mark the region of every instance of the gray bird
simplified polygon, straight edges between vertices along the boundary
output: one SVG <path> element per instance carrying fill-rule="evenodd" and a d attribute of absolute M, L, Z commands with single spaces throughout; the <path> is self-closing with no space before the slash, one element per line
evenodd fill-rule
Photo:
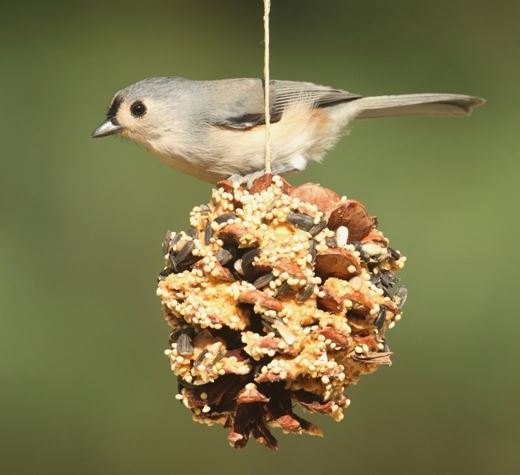
<path fill-rule="evenodd" d="M 205 181 L 214 182 L 230 176 L 251 178 L 263 170 L 265 133 L 264 96 L 263 80 L 257 79 L 234 79 L 207 81 L 197 81 L 176 77 L 157 77 L 143 80 L 118 91 L 113 98 L 104 122 L 93 131 L 92 138 L 118 134 L 142 144 L 168 165 Z M 465 95 L 437 93 L 412 94 L 365 97 L 347 91 L 305 82 L 274 80 L 270 82 L 271 154 L 273 173 L 280 174 L 304 169 L 309 161 L 320 161 L 328 150 L 336 143 L 347 126 L 354 119 L 400 116 L 436 116 L 459 117 L 469 115 L 473 108 L 484 103 L 484 99 Z"/>

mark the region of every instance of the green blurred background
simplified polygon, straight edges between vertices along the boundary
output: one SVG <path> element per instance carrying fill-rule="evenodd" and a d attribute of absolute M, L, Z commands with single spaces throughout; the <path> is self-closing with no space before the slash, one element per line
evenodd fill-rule
<path fill-rule="evenodd" d="M 293 182 L 317 181 L 365 202 L 393 244 L 410 258 L 402 278 L 410 290 L 404 319 L 390 335 L 395 364 L 367 377 L 349 393 L 353 403 L 341 425 L 318 417 L 327 434 L 323 439 L 279 435 L 281 450 L 274 454 L 252 442 L 243 452 L 227 448 L 224 430 L 192 424 L 189 414 L 174 398 L 176 384 L 163 353 L 168 335 L 155 294 L 155 278 L 162 265 L 160 246 L 165 229 L 184 229 L 190 207 L 208 201 L 209 186 L 171 170 L 143 150 L 119 139 L 90 140 L 90 131 L 101 121 L 114 90 L 152 75 L 176 75 L 204 79 L 262 75 L 261 0 L 109 2 L 47 1 L 3 2 L 0 23 L 0 217 L 0 474 L 62 474 L 269 473 L 518 474 L 520 458 L 518 351 L 519 314 L 513 298 L 517 292 L 519 152 L 518 111 L 520 68 L 519 1 L 308 1 L 272 0 L 272 77 L 315 81 L 366 94 L 437 91 L 483 95 L 489 102 L 469 119 L 401 119 L 359 122 L 324 162 L 293 178 Z"/>

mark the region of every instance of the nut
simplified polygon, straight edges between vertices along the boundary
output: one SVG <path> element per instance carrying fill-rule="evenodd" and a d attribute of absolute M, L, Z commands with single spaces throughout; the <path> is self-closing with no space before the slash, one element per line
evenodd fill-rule
<path fill-rule="evenodd" d="M 364 206 L 359 202 L 355 200 L 349 200 L 335 208 L 330 215 L 328 223 L 328 228 L 335 230 L 341 226 L 347 227 L 349 231 L 349 235 L 348 242 L 352 242 L 359 241 L 369 234 L 375 223 L 375 218 L 369 216 Z"/>
<path fill-rule="evenodd" d="M 320 210 L 326 213 L 330 212 L 340 200 L 339 195 L 330 189 L 322 187 L 320 185 L 312 183 L 306 183 L 290 190 L 289 194 L 293 197 L 300 199 L 301 201 L 313 204 Z"/>

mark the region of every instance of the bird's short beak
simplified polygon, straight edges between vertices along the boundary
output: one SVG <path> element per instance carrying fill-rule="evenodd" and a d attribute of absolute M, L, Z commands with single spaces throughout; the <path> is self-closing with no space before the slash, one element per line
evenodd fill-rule
<path fill-rule="evenodd" d="M 99 125 L 91 134 L 92 138 L 97 138 L 115 134 L 122 130 L 121 124 L 120 126 L 115 118 L 107 118 L 104 122 Z"/>

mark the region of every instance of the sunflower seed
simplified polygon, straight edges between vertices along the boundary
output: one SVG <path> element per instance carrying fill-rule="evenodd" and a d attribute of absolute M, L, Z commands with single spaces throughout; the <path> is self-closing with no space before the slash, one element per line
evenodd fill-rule
<path fill-rule="evenodd" d="M 222 224 L 232 219 L 236 219 L 236 214 L 232 213 L 226 213 L 224 214 L 223 214 L 214 219 L 214 223 L 215 222 L 218 224 Z"/>
<path fill-rule="evenodd" d="M 288 345 L 292 345 L 295 341 L 296 340 L 295 336 L 287 326 L 282 322 L 278 320 L 272 324 L 272 325 L 275 330 L 279 333 L 282 338 Z"/>
<path fill-rule="evenodd" d="M 187 335 L 191 336 L 194 330 L 187 326 L 183 326 L 183 328 L 178 328 L 174 329 L 170 332 L 169 339 L 170 344 L 175 343 L 176 343 L 182 333 L 186 333 Z"/>
<path fill-rule="evenodd" d="M 180 264 L 187 259 L 195 248 L 195 245 L 193 241 L 187 241 L 181 249 L 176 256 L 176 260 L 178 264 Z"/>
<path fill-rule="evenodd" d="M 263 329 L 266 334 L 271 332 L 275 333 L 275 329 L 267 322 L 263 320 L 262 323 Z"/>
<path fill-rule="evenodd" d="M 201 351 L 201 352 L 195 360 L 193 364 L 193 367 L 196 368 L 203 362 L 208 351 L 209 350 L 205 349 Z"/>
<path fill-rule="evenodd" d="M 312 236 L 316 236 L 318 234 L 326 227 L 328 221 L 322 220 L 317 224 L 313 225 L 309 230 L 309 232 Z"/>
<path fill-rule="evenodd" d="M 190 227 L 186 234 L 193 239 L 197 239 L 198 237 L 198 230 L 194 227 Z"/>
<path fill-rule="evenodd" d="M 402 308 L 406 302 L 407 298 L 408 291 L 407 290 L 405 287 L 401 287 L 399 288 L 398 288 L 396 293 L 395 295 L 400 298 L 399 306 L 402 310 Z"/>
<path fill-rule="evenodd" d="M 326 238 L 325 241 L 326 245 L 330 248 L 334 248 L 338 247 L 337 244 L 336 238 L 334 237 L 328 237 L 330 238 Z"/>
<path fill-rule="evenodd" d="M 292 212 L 287 215 L 287 221 L 289 222 L 298 228 L 308 232 L 314 225 L 314 219 L 306 214 L 300 213 L 296 213 Z"/>
<path fill-rule="evenodd" d="M 384 290 L 390 295 L 392 295 L 394 287 L 398 281 L 399 280 L 396 275 L 392 272 L 388 271 L 385 271 L 381 273 L 380 282 L 381 285 Z"/>
<path fill-rule="evenodd" d="M 183 379 L 179 377 L 177 378 L 178 386 L 178 392 L 181 393 L 183 388 L 196 389 L 198 389 L 199 388 L 195 385 L 187 382 Z"/>
<path fill-rule="evenodd" d="M 276 319 L 267 315 L 263 314 L 260 315 L 260 316 L 263 322 L 265 323 L 265 322 L 271 325 L 276 321 Z"/>
<path fill-rule="evenodd" d="M 393 259 L 395 260 L 399 260 L 401 256 L 400 252 L 390 247 L 388 247 L 388 251 L 389 251 L 392 258 Z"/>
<path fill-rule="evenodd" d="M 212 237 L 213 233 L 210 222 L 208 222 L 205 227 L 204 232 L 204 241 L 205 245 L 209 245 Z"/>
<path fill-rule="evenodd" d="M 360 247 L 359 251 L 360 255 L 360 259 L 365 262 L 368 262 L 370 260 L 370 256 L 362 249 Z"/>
<path fill-rule="evenodd" d="M 257 278 L 253 283 L 254 286 L 259 289 L 263 288 L 269 284 L 270 281 L 274 279 L 274 277 L 272 273 L 267 273 Z"/>
<path fill-rule="evenodd" d="M 173 343 L 175 343 L 178 337 L 178 330 L 172 330 L 169 335 L 169 341 L 170 345 Z"/>
<path fill-rule="evenodd" d="M 218 362 L 225 357 L 226 353 L 226 350 L 222 349 L 215 357 L 212 362 L 211 361 L 210 367 L 212 367 Z"/>
<path fill-rule="evenodd" d="M 170 252 L 168 258 L 170 265 L 171 269 L 172 267 L 173 272 L 178 272 L 178 263 L 177 259 L 173 253 L 174 252 Z"/>
<path fill-rule="evenodd" d="M 383 326 L 385 322 L 386 312 L 386 308 L 382 307 L 375 319 L 374 322 L 375 327 L 380 330 Z"/>
<path fill-rule="evenodd" d="M 179 273 L 189 269 L 197 262 L 201 259 L 202 259 L 202 256 L 200 256 L 188 255 L 183 261 L 178 264 Z"/>
<path fill-rule="evenodd" d="M 311 239 L 309 243 L 309 254 L 311 257 L 312 261 L 311 262 L 313 263 L 315 261 L 317 252 L 316 249 L 316 241 L 313 239 Z"/>
<path fill-rule="evenodd" d="M 180 355 L 184 355 L 193 354 L 193 350 L 194 350 L 192 343 L 191 338 L 187 333 L 181 333 L 178 338 L 177 341 L 177 350 Z"/>
<path fill-rule="evenodd" d="M 276 297 L 282 297 L 290 293 L 292 290 L 291 286 L 285 281 L 279 286 L 277 290 Z"/>
<path fill-rule="evenodd" d="M 234 269 L 239 275 L 244 276 L 244 273 L 242 261 L 243 260 L 239 259 L 234 262 L 233 267 Z"/>
<path fill-rule="evenodd" d="M 158 280 L 163 280 L 169 275 L 172 273 L 174 273 L 174 269 L 170 267 L 168 267 L 159 273 L 158 278 Z"/>
<path fill-rule="evenodd" d="M 254 266 L 254 261 L 255 257 L 259 254 L 259 248 L 253 248 L 242 255 L 241 259 L 242 263 L 242 268 L 244 275 L 250 276 L 256 273 Z"/>
<path fill-rule="evenodd" d="M 301 289 L 297 292 L 295 296 L 295 300 L 300 303 L 304 302 L 305 301 L 313 294 L 315 286 L 315 284 L 308 284 L 307 286 Z"/>
<path fill-rule="evenodd" d="M 170 236 L 172 236 L 169 243 L 167 252 L 173 250 L 182 237 L 183 232 L 175 233 L 173 232 L 172 231 Z"/>
<path fill-rule="evenodd" d="M 233 258 L 233 254 L 229 251 L 225 249 L 220 249 L 215 256 L 218 261 L 221 265 L 225 265 L 230 262 Z"/>
<path fill-rule="evenodd" d="M 175 236 L 177 234 L 171 231 L 167 231 L 163 241 L 162 246 L 163 255 L 166 255 L 169 251 L 172 240 Z"/>

